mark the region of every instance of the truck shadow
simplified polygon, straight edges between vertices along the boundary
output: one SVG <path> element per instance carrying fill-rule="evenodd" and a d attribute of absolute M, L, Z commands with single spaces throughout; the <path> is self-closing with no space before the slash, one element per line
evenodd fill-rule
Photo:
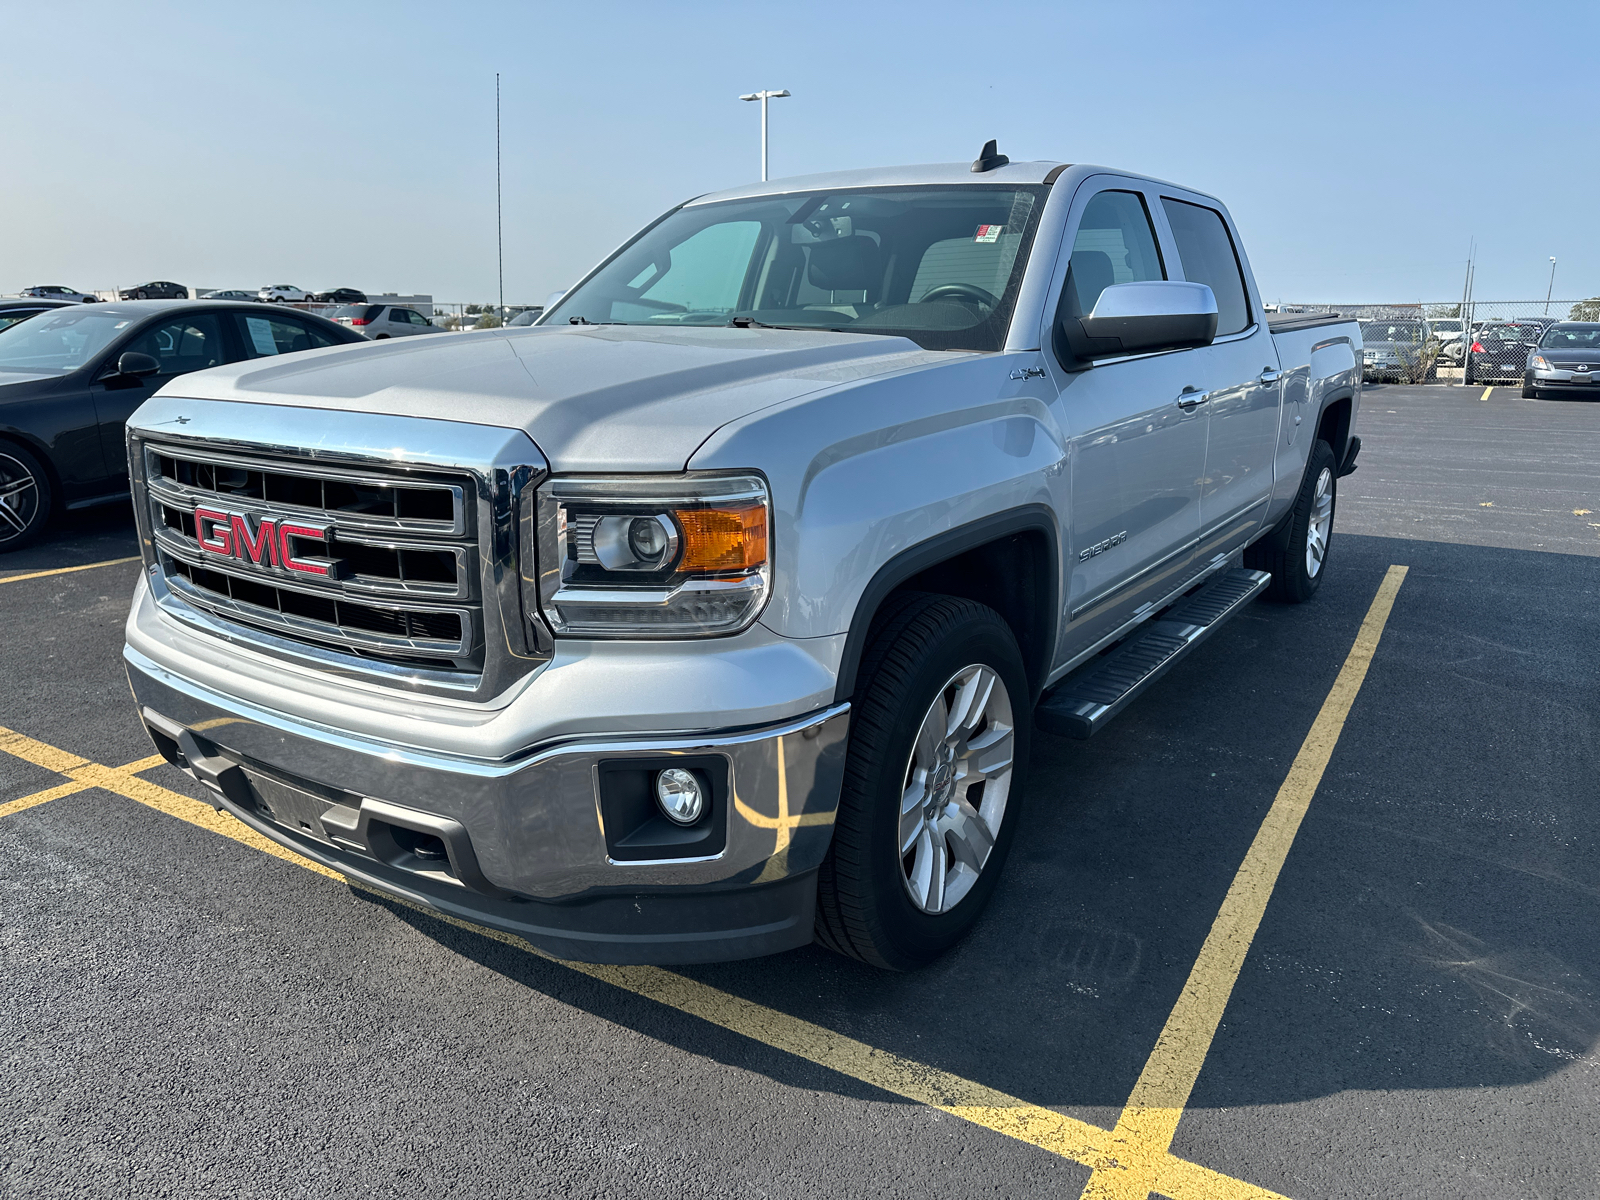
<path fill-rule="evenodd" d="M 1363 1089 L 1438 1089 L 1526 1084 L 1593 1056 L 1600 1027 L 1600 809 L 1593 804 L 1600 651 L 1581 605 L 1551 604 L 1551 597 L 1593 595 L 1600 567 L 1593 558 L 1341 535 L 1326 584 L 1313 602 L 1293 609 L 1261 603 L 1225 628 L 1089 744 L 1036 735 L 1022 826 L 991 910 L 963 946 L 926 970 L 894 976 L 811 948 L 772 958 L 679 969 L 688 977 L 1022 1098 L 1108 1123 L 1128 1097 L 1239 865 L 1347 654 L 1378 583 L 1391 563 L 1411 567 L 1375 660 L 1271 899 L 1191 1102 L 1192 1108 L 1280 1103 Z M 873 1096 L 873 1089 L 407 908 L 388 905 L 403 920 L 518 983 L 661 1041 L 798 1086 Z"/>

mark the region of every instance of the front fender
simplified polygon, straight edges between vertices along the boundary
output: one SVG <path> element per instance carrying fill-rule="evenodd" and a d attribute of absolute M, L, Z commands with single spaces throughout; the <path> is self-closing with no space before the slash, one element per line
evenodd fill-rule
<path fill-rule="evenodd" d="M 1039 379 L 1011 380 L 1013 367 L 1038 360 L 1035 352 L 967 357 L 809 396 L 748 417 L 719 430 L 690 461 L 693 468 L 759 468 L 767 474 L 774 497 L 773 596 L 761 620 L 782 636 L 807 639 L 850 631 L 862 596 L 881 567 L 905 551 L 938 536 L 1000 514 L 1035 505 L 1055 511 L 1053 483 L 1065 480 L 1066 449 Z"/>

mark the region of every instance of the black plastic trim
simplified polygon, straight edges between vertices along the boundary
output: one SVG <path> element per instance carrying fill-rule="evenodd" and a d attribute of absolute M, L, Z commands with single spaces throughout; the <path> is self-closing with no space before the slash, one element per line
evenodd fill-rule
<path fill-rule="evenodd" d="M 1059 176 L 1075 164 L 1064 164 L 1058 165 L 1050 170 L 1044 178 L 1043 183 L 1046 185 L 1052 185 L 1059 177 Z"/>
<path fill-rule="evenodd" d="M 1036 694 L 1053 660 L 1055 639 L 1059 624 L 1060 539 L 1054 513 L 1044 504 L 1029 504 L 984 518 L 936 535 L 894 556 L 871 578 L 859 599 L 849 629 L 837 679 L 835 703 L 847 702 L 855 691 L 857 673 L 877 610 L 896 589 L 917 575 L 959 555 L 1019 533 L 1040 533 L 1045 536 L 1048 564 L 1033 601 L 1048 618 L 1048 634 L 1037 663 L 1026 663 Z"/>

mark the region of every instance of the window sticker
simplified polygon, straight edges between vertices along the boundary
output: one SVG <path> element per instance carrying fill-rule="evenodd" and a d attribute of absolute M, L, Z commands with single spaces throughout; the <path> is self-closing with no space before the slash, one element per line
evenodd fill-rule
<path fill-rule="evenodd" d="M 979 225 L 974 239 L 975 243 L 996 243 L 1004 229 L 1004 225 Z"/>
<path fill-rule="evenodd" d="M 280 352 L 272 333 L 271 322 L 267 319 L 247 316 L 245 319 L 254 348 L 260 355 L 275 355 Z"/>

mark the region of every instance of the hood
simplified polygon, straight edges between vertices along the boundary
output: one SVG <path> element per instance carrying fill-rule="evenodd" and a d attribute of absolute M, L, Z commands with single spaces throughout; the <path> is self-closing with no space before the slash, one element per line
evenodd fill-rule
<path fill-rule="evenodd" d="M 1600 363 L 1600 347 L 1592 348 L 1578 348 L 1541 349 L 1529 351 L 1530 355 L 1537 354 L 1553 364 L 1584 363 Z"/>
<path fill-rule="evenodd" d="M 903 337 L 757 329 L 554 326 L 390 341 L 305 352 L 283 359 L 260 359 L 183 375 L 160 390 L 166 396 L 261 403 L 451 420 L 525 430 L 559 472 L 681 470 L 702 441 L 730 420 L 829 386 L 964 355 L 923 350 Z"/>

